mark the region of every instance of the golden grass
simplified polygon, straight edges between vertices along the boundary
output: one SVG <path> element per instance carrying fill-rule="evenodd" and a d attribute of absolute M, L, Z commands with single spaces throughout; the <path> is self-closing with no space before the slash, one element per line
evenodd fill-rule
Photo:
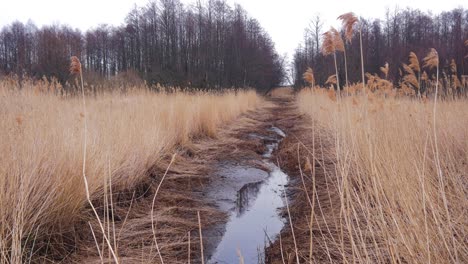
<path fill-rule="evenodd" d="M 323 248 L 339 248 L 338 252 L 327 254 L 338 256 L 346 262 L 373 263 L 466 263 L 468 259 L 467 241 L 468 231 L 467 209 L 468 193 L 467 179 L 468 163 L 468 103 L 465 99 L 438 102 L 436 115 L 436 138 L 433 129 L 433 103 L 402 98 L 388 98 L 356 96 L 346 97 L 337 102 L 330 100 L 325 92 L 307 89 L 298 93 L 298 103 L 301 111 L 310 115 L 314 122 L 314 131 L 322 133 L 322 137 L 329 137 L 332 143 L 332 150 L 322 150 L 317 146 L 315 152 L 319 155 L 329 155 L 335 168 L 328 172 L 336 174 L 335 189 L 339 192 L 328 195 L 338 196 L 339 204 L 334 204 L 336 211 L 335 219 L 328 219 L 330 226 L 340 226 L 338 230 L 327 230 L 334 239 L 324 240 L 329 245 L 322 245 Z M 436 57 L 425 58 L 425 64 L 433 65 Z M 319 203 L 327 203 L 325 196 Z"/>
<path fill-rule="evenodd" d="M 194 136 L 216 136 L 217 127 L 245 112 L 256 107 L 260 100 L 254 91 L 232 91 L 221 94 L 198 92 L 188 94 L 183 92 L 157 93 L 142 89 L 135 89 L 125 94 L 117 93 L 107 93 L 86 97 L 86 113 L 82 111 L 81 97 L 64 98 L 53 93 L 34 93 L 34 87 L 26 87 L 21 90 L 11 88 L 11 84 L 0 81 L 0 132 L 1 136 L 0 145 L 0 214 L 0 263 L 24 263 L 35 253 L 28 250 L 34 245 L 34 241 L 44 239 L 56 232 L 68 232 L 80 217 L 80 213 L 87 204 L 82 174 L 83 152 L 83 119 L 87 117 L 87 144 L 86 175 L 91 196 L 100 196 L 111 180 L 113 190 L 130 189 L 138 184 L 142 176 L 164 156 L 172 153 L 176 145 L 189 143 Z"/>

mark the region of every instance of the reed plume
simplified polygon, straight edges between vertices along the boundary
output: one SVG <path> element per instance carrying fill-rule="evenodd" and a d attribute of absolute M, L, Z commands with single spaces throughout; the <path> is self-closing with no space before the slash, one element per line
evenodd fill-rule
<path fill-rule="evenodd" d="M 337 80 L 336 75 L 330 75 L 327 79 L 326 83 L 324 84 L 336 84 L 337 82 Z"/>
<path fill-rule="evenodd" d="M 331 29 L 323 34 L 322 50 L 322 54 L 326 56 L 334 53 L 337 51 L 343 51 L 344 49 L 344 44 L 342 39 L 339 33 L 335 28 L 331 27 Z"/>
<path fill-rule="evenodd" d="M 342 21 L 342 28 L 344 28 L 346 42 L 350 44 L 353 36 L 353 32 L 354 26 L 358 21 L 357 17 L 351 12 L 347 13 L 346 13 L 339 16 L 338 19 Z M 345 70 L 346 86 L 350 85 L 349 84 L 348 80 L 347 65 L 347 60 L 346 49 L 344 48 L 343 50 L 344 54 L 345 66 Z"/>
<path fill-rule="evenodd" d="M 387 61 L 383 67 L 380 67 L 380 71 L 385 75 L 385 79 L 388 79 L 389 67 L 389 65 Z"/>
<path fill-rule="evenodd" d="M 413 69 L 408 65 L 404 63 L 402 63 L 402 66 L 406 74 L 415 75 L 415 73 Z"/>
<path fill-rule="evenodd" d="M 419 89 L 420 87 L 418 79 L 417 80 L 415 72 L 412 67 L 404 63 L 402 65 L 405 72 L 406 73 L 403 77 L 403 83 L 412 87 L 416 90 L 418 91 L 418 96 L 419 94 Z"/>
<path fill-rule="evenodd" d="M 409 65 L 408 65 L 413 71 L 418 73 L 417 81 L 418 85 L 418 96 L 420 96 L 420 90 L 419 90 L 421 78 L 421 73 L 420 64 L 417 56 L 414 52 L 410 52 L 409 57 Z M 414 78 L 410 77 L 412 80 L 410 81 L 415 81 L 412 79 Z"/>
<path fill-rule="evenodd" d="M 70 69 L 69 69 L 71 74 L 73 75 L 76 74 L 80 74 L 82 71 L 82 69 L 80 61 L 77 56 L 72 56 L 71 58 Z"/>
<path fill-rule="evenodd" d="M 349 12 L 339 16 L 338 19 L 342 21 L 342 25 L 345 30 L 345 35 L 346 41 L 350 43 L 352 39 L 354 25 L 358 22 L 358 18 L 355 16 L 353 12 Z"/>
<path fill-rule="evenodd" d="M 313 69 L 310 67 L 308 67 L 306 71 L 303 75 L 303 79 L 313 87 L 314 87 L 315 81 Z"/>
<path fill-rule="evenodd" d="M 452 86 L 455 90 L 456 89 L 462 86 L 457 76 L 457 67 L 456 63 L 454 59 L 452 59 L 450 65 L 450 70 L 452 75 L 451 76 L 452 82 Z"/>
<path fill-rule="evenodd" d="M 336 51 L 344 51 L 344 44 L 342 39 L 338 31 L 332 27 L 331 28 L 331 29 L 323 34 L 322 53 L 326 56 L 332 54 L 333 54 L 334 58 L 336 77 L 336 81 L 338 93 L 340 96 L 340 85 L 338 76 L 338 71 L 336 55 Z"/>
<path fill-rule="evenodd" d="M 333 39 L 333 33 L 332 35 L 331 31 L 328 31 L 324 33 L 323 34 L 323 40 L 321 48 L 322 54 L 325 56 L 329 55 L 335 52 L 334 42 Z"/>
<path fill-rule="evenodd" d="M 409 84 L 415 88 L 419 93 L 419 83 L 415 76 L 416 75 L 407 74 L 406 76 L 405 74 L 404 81 L 405 83 Z"/>
<path fill-rule="evenodd" d="M 410 66 L 412 70 L 416 72 L 420 72 L 420 66 L 419 61 L 415 53 L 414 52 L 410 52 L 409 57 L 409 68 Z"/>
<path fill-rule="evenodd" d="M 427 56 L 423 59 L 424 65 L 424 66 L 422 67 L 431 69 L 437 67 L 438 70 L 439 60 L 438 52 L 433 48 L 431 48 L 431 49 Z"/>
<path fill-rule="evenodd" d="M 342 39 L 340 34 L 336 29 L 332 27 L 330 30 L 333 36 L 333 42 L 335 49 L 335 51 L 344 51 L 344 44 L 343 39 Z"/>
<path fill-rule="evenodd" d="M 372 91 L 374 91 L 376 87 L 375 83 L 376 79 L 376 76 L 371 74 L 372 73 L 365 73 L 365 75 L 367 79 L 367 84 L 368 88 Z"/>

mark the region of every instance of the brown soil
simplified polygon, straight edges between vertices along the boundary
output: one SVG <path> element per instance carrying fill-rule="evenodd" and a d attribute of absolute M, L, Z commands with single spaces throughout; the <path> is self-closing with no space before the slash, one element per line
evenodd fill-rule
<path fill-rule="evenodd" d="M 278 121 L 278 126 L 283 127 L 289 136 L 280 144 L 277 154 L 280 168 L 289 175 L 290 182 L 287 191 L 290 210 L 289 215 L 285 207 L 283 211 L 283 217 L 287 223 L 281 233 L 281 239 L 277 239 L 267 250 L 266 263 L 297 263 L 298 259 L 300 263 L 338 263 L 343 261 L 341 257 L 349 252 L 348 243 L 340 243 L 336 238 L 340 235 L 339 210 L 339 201 L 333 156 L 333 145 L 328 133 L 316 124 L 312 124 L 310 117 L 296 114 Z M 284 106 L 291 113 L 297 113 L 296 105 L 290 101 L 285 101 Z M 310 223 L 312 207 L 314 210 L 311 227 Z M 290 220 L 293 224 L 294 237 L 291 227 Z"/>

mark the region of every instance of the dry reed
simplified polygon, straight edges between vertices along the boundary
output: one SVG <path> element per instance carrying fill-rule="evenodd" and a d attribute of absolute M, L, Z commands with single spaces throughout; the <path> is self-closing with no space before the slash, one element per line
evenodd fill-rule
<path fill-rule="evenodd" d="M 346 97 L 338 104 L 328 99 L 318 90 L 302 90 L 298 96 L 299 109 L 315 120 L 314 131 L 320 131 L 322 138 L 330 138 L 331 148 L 314 147 L 312 151 L 334 163 L 325 173 L 334 175 L 329 183 L 337 192 L 317 197 L 317 203 L 328 204 L 333 202 L 335 214 L 321 220 L 322 226 L 314 224 L 314 228 L 324 232 L 324 238 L 314 249 L 329 253 L 329 261 L 369 263 L 464 263 L 468 261 L 467 243 L 468 223 L 465 216 L 468 197 L 467 183 L 468 137 L 468 102 L 464 99 L 437 102 L 438 108 L 434 111 L 435 103 L 411 100 L 390 98 L 369 100 L 368 104 L 358 103 L 366 99 L 359 96 Z M 425 63 L 433 67 L 438 64 L 436 53 L 432 51 Z M 307 248 L 303 247 L 302 256 L 307 257 Z M 326 230 L 323 222 L 334 229 Z M 316 218 L 325 217 L 318 212 Z"/>
<path fill-rule="evenodd" d="M 342 21 L 342 25 L 345 30 L 345 34 L 346 40 L 347 42 L 351 42 L 353 36 L 354 26 L 358 21 L 357 17 L 352 12 L 348 12 L 339 16 L 338 19 Z"/>
<path fill-rule="evenodd" d="M 331 29 L 323 34 L 322 53 L 322 54 L 326 56 L 332 54 L 333 54 L 334 60 L 335 69 L 336 77 L 336 83 L 338 92 L 340 95 L 340 86 L 338 70 L 336 52 L 339 51 L 344 51 L 344 44 L 342 39 L 339 33 L 335 28 L 331 27 Z"/>
<path fill-rule="evenodd" d="M 345 34 L 345 38 L 347 43 L 351 43 L 352 38 L 353 36 L 354 26 L 358 21 L 357 17 L 351 12 L 347 13 L 346 13 L 339 16 L 338 19 L 342 21 L 342 27 L 344 28 Z M 343 48 L 345 64 L 345 73 L 346 87 L 349 86 L 348 77 L 347 65 L 347 61 L 346 50 L 343 43 Z"/>
<path fill-rule="evenodd" d="M 389 67 L 389 65 L 387 61 L 383 67 L 380 67 L 380 71 L 385 75 L 385 79 L 388 79 Z"/>
<path fill-rule="evenodd" d="M 314 73 L 312 68 L 308 67 L 306 71 L 303 75 L 303 77 L 304 81 L 305 81 L 313 87 L 315 86 L 315 82 Z"/>
<path fill-rule="evenodd" d="M 34 258 L 41 242 L 46 243 L 54 235 L 73 232 L 74 224 L 83 220 L 82 212 L 86 206 L 87 196 L 83 180 L 84 152 L 87 156 L 84 170 L 88 183 L 90 200 L 101 199 L 111 184 L 111 191 L 132 190 L 155 164 L 165 156 L 173 152 L 175 146 L 189 144 L 192 138 L 202 136 L 216 136 L 217 127 L 256 106 L 260 99 L 254 91 L 242 91 L 217 94 L 202 92 L 185 93 L 177 91 L 169 93 L 155 93 L 143 88 L 135 88 L 124 94 L 107 92 L 86 98 L 86 111 L 82 110 L 82 99 L 78 97 L 63 97 L 60 93 L 38 92 L 35 86 L 25 86 L 22 90 L 12 89 L 11 83 L 0 81 L 0 132 L 2 136 L 0 143 L 0 186 L 0 242 L 0 263 L 24 263 Z M 87 150 L 83 151 L 84 139 L 84 122 L 87 122 Z M 49 244 L 49 250 L 68 246 L 57 244 Z M 111 223 L 106 223 L 106 230 L 112 230 Z"/>

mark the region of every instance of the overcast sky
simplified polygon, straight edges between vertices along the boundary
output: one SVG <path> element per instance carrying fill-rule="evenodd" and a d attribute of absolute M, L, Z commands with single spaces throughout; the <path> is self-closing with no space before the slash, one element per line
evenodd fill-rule
<path fill-rule="evenodd" d="M 403 8 L 410 7 L 437 13 L 459 7 L 468 8 L 468 0 L 445 0 L 441 1 L 417 0 L 395 0 L 389 3 L 383 1 L 307 0 L 228 0 L 232 7 L 233 3 L 240 3 L 251 16 L 259 20 L 261 24 L 269 33 L 276 45 L 277 51 L 281 54 L 287 53 L 290 57 L 299 43 L 303 38 L 304 29 L 315 14 L 320 14 L 325 22 L 324 29 L 328 29 L 331 25 L 338 27 L 337 16 L 345 12 L 354 11 L 357 15 L 369 18 L 383 18 L 387 7 L 392 9 L 396 7 Z M 141 6 L 145 5 L 150 0 L 80 0 L 76 1 L 54 0 L 5 0 L 0 6 L 0 27 L 16 20 L 27 22 L 29 18 L 38 25 L 57 23 L 66 24 L 84 31 L 99 24 L 121 25 L 126 15 L 134 5 Z M 183 3 L 190 4 L 196 0 L 182 0 Z"/>

